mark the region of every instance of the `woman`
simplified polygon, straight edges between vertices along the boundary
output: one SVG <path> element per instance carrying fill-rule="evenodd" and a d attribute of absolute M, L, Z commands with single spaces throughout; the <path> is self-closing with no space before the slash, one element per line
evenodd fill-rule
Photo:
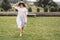
<path fill-rule="evenodd" d="M 28 11 L 25 4 L 23 3 L 17 3 L 12 6 L 13 7 L 18 10 L 18 14 L 16 20 L 19 31 L 21 37 L 23 35 L 23 31 L 25 24 L 26 26 L 27 21 L 27 17 Z"/>

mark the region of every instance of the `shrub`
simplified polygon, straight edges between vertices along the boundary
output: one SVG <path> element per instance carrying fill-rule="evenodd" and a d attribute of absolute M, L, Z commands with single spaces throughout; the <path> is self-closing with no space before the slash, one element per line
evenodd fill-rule
<path fill-rule="evenodd" d="M 54 12 L 55 8 L 54 10 L 54 7 L 50 7 L 50 12 Z"/>
<path fill-rule="evenodd" d="M 2 8 L 6 11 L 8 11 L 11 7 L 11 6 L 8 0 L 3 0 L 2 4 L 1 5 Z"/>
<path fill-rule="evenodd" d="M 16 8 L 15 11 L 18 11 Z"/>
<path fill-rule="evenodd" d="M 41 9 L 37 8 L 37 12 L 40 12 L 40 10 Z"/>
<path fill-rule="evenodd" d="M 48 12 L 48 10 L 47 6 L 45 7 L 44 8 L 44 12 Z"/>
<path fill-rule="evenodd" d="M 60 8 L 58 8 L 59 13 L 60 12 Z"/>
<path fill-rule="evenodd" d="M 0 10 L 0 12 L 3 12 L 4 11 L 1 7 Z"/>
<path fill-rule="evenodd" d="M 28 9 L 29 12 L 32 12 L 32 8 L 30 6 Z"/>
<path fill-rule="evenodd" d="M 58 7 L 55 7 L 54 6 L 55 10 L 54 12 L 58 12 Z"/>

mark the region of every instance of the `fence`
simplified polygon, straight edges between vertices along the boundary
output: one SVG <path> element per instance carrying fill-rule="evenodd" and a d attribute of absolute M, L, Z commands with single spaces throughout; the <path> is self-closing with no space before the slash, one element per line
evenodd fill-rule
<path fill-rule="evenodd" d="M 30 12 L 29 11 L 28 16 L 60 16 L 60 12 Z M 16 16 L 17 14 L 17 12 L 0 12 L 0 16 Z"/>

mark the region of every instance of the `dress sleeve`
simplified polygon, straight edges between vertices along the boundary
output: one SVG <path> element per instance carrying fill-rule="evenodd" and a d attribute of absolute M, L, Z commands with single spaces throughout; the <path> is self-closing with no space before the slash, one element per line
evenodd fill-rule
<path fill-rule="evenodd" d="M 16 6 L 15 9 L 19 10 L 19 7 Z"/>

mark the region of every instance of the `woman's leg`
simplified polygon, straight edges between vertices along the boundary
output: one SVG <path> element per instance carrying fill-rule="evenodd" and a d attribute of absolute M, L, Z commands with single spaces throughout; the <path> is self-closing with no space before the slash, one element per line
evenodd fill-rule
<path fill-rule="evenodd" d="M 22 30 L 24 30 L 24 27 L 22 27 Z"/>
<path fill-rule="evenodd" d="M 19 25 L 19 31 L 21 37 L 23 35 L 24 25 L 21 27 Z"/>
<path fill-rule="evenodd" d="M 19 29 L 20 36 L 22 36 L 23 32 L 23 30 L 24 29 L 20 28 Z"/>

